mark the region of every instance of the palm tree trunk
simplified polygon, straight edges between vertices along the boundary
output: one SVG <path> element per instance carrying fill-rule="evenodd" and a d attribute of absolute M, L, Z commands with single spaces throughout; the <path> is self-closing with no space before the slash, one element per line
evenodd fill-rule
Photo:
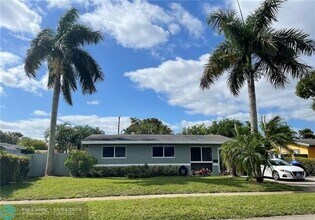
<path fill-rule="evenodd" d="M 250 120 L 251 132 L 257 132 L 258 130 L 257 110 L 256 103 L 255 85 L 253 74 L 250 74 L 250 75 L 247 80 L 248 86 L 249 101 L 250 107 Z"/>
<path fill-rule="evenodd" d="M 46 177 L 48 175 L 53 175 L 54 154 L 55 138 L 56 127 L 57 119 L 57 115 L 59 102 L 60 88 L 61 87 L 60 80 L 60 76 L 56 76 L 54 84 L 53 99 L 52 105 L 51 120 L 49 134 L 49 143 L 48 150 L 46 168 L 45 173 Z"/>

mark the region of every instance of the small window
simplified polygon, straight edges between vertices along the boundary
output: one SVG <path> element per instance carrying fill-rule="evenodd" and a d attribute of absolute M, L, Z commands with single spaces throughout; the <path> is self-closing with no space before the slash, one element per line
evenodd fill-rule
<path fill-rule="evenodd" d="M 300 154 L 300 149 L 293 149 L 294 154 Z"/>
<path fill-rule="evenodd" d="M 125 153 L 127 152 L 125 150 L 127 149 L 124 147 L 115 147 L 115 157 L 124 157 L 127 155 Z"/>
<path fill-rule="evenodd" d="M 167 146 L 169 147 L 164 147 L 164 156 L 167 157 L 174 157 L 174 147 L 171 147 Z"/>
<path fill-rule="evenodd" d="M 114 147 L 103 147 L 103 157 L 114 157 Z"/>
<path fill-rule="evenodd" d="M 152 147 L 152 157 L 174 157 L 175 153 L 174 147 L 172 146 L 155 146 L 157 147 Z"/>
<path fill-rule="evenodd" d="M 208 147 L 203 147 L 202 150 L 202 160 L 205 161 L 212 161 L 212 149 Z"/>
<path fill-rule="evenodd" d="M 106 158 L 125 158 L 126 156 L 126 147 L 103 147 L 103 157 Z"/>
<path fill-rule="evenodd" d="M 200 147 L 191 147 L 191 161 L 201 161 L 201 156 Z"/>
<path fill-rule="evenodd" d="M 163 147 L 153 147 L 153 157 L 163 157 Z"/>

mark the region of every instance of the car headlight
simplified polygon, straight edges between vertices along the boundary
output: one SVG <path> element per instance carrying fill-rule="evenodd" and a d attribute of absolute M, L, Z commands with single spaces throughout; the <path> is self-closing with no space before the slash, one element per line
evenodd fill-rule
<path fill-rule="evenodd" d="M 284 172 L 290 173 L 290 171 L 281 169 L 281 170 L 279 171 Z"/>

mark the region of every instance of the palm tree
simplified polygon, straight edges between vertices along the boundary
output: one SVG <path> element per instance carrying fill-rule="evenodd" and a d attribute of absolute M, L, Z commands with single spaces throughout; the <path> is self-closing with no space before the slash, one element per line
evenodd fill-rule
<path fill-rule="evenodd" d="M 222 154 L 224 162 L 231 168 L 235 167 L 236 169 L 245 171 L 249 177 L 255 177 L 258 182 L 263 181 L 261 169 L 260 165 L 265 164 L 266 159 L 264 156 L 266 153 L 266 149 L 264 146 L 264 141 L 261 135 L 257 133 L 251 133 L 247 135 L 241 133 L 237 127 L 235 129 L 236 135 L 234 139 L 223 144 L 222 150 Z"/>
<path fill-rule="evenodd" d="M 264 77 L 276 88 L 284 88 L 289 81 L 289 76 L 296 78 L 300 78 L 309 74 L 311 67 L 304 63 L 299 61 L 300 55 L 306 55 L 311 56 L 315 51 L 315 42 L 307 37 L 310 35 L 298 29 L 285 29 L 275 30 L 271 26 L 274 21 L 277 21 L 276 16 L 280 6 L 285 0 L 265 0 L 256 11 L 248 16 L 245 20 L 239 18 L 234 10 L 224 11 L 219 10 L 210 14 L 208 18 L 208 24 L 213 26 L 220 34 L 224 34 L 225 40 L 216 47 L 205 66 L 200 85 L 201 89 L 207 89 L 221 76 L 227 71 L 227 83 L 231 92 L 234 96 L 238 96 L 241 88 L 247 83 L 250 109 L 250 116 L 251 132 L 258 132 L 257 108 L 256 104 L 255 81 Z"/>
<path fill-rule="evenodd" d="M 43 62 L 47 61 L 49 73 L 48 80 L 48 88 L 53 88 L 53 96 L 48 151 L 45 175 L 53 175 L 53 160 L 55 141 L 55 136 L 57 116 L 60 92 L 62 92 L 65 101 L 72 106 L 71 92 L 77 90 L 77 81 L 79 81 L 83 94 L 91 94 L 96 92 L 95 82 L 103 80 L 104 76 L 100 67 L 90 54 L 81 47 L 87 44 L 97 44 L 102 40 L 102 36 L 100 32 L 94 30 L 90 27 L 77 23 L 78 13 L 76 9 L 71 9 L 63 15 L 59 21 L 57 31 L 47 28 L 40 31 L 32 41 L 27 53 L 25 60 L 25 71 L 28 77 L 35 77 L 38 70 Z"/>
<path fill-rule="evenodd" d="M 282 118 L 278 116 L 275 116 L 272 118 L 267 122 L 265 117 L 262 117 L 259 125 L 260 129 L 260 134 L 264 141 L 264 145 L 266 150 L 265 157 L 266 161 L 268 158 L 268 154 L 276 152 L 278 152 L 282 149 L 284 149 L 288 152 L 294 152 L 288 147 L 288 144 L 290 144 L 294 143 L 294 138 L 295 132 L 286 124 Z M 266 164 L 265 163 L 263 170 L 263 175 L 264 173 L 266 168 Z"/>

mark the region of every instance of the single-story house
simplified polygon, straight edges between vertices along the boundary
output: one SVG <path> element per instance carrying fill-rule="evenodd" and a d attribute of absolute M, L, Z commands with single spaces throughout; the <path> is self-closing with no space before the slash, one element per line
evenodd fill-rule
<path fill-rule="evenodd" d="M 18 155 L 20 155 L 24 152 L 20 152 L 26 148 L 21 146 L 20 146 L 12 144 L 11 144 L 0 142 L 0 150 L 1 150 L 8 153 Z"/>
<path fill-rule="evenodd" d="M 82 143 L 89 153 L 97 159 L 97 166 L 101 167 L 104 166 L 108 167 L 119 166 L 149 165 L 150 166 L 167 166 L 169 165 L 181 167 L 185 167 L 189 174 L 193 170 L 197 170 L 201 168 L 208 168 L 215 174 L 219 174 L 222 166 L 220 158 L 220 146 L 226 141 L 231 139 L 220 135 L 132 135 L 92 135 L 83 140 Z"/>
<path fill-rule="evenodd" d="M 315 139 L 295 139 L 295 143 L 293 144 L 288 145 L 289 148 L 294 151 L 295 154 L 304 155 L 308 157 L 309 158 L 315 158 Z"/>

